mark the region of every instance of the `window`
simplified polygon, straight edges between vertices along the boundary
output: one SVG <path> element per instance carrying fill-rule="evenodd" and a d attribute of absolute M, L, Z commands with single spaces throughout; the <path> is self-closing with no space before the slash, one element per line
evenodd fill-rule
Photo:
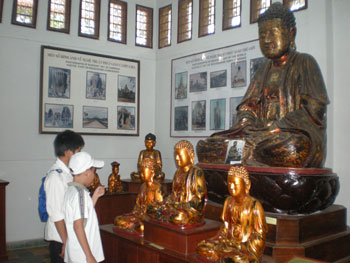
<path fill-rule="evenodd" d="M 99 22 L 100 16 L 99 18 L 100 10 L 100 0 L 81 0 L 80 3 L 80 7 L 79 28 L 79 36 L 87 37 L 97 39 L 99 38 Z"/>
<path fill-rule="evenodd" d="M 12 23 L 13 24 L 36 28 L 37 9 L 38 5 L 38 0 L 14 0 L 13 4 Z"/>
<path fill-rule="evenodd" d="M 307 0 L 283 0 L 283 5 L 292 11 L 292 12 L 302 10 L 307 8 Z"/>
<path fill-rule="evenodd" d="M 250 22 L 251 24 L 257 22 L 259 16 L 267 10 L 271 4 L 271 0 L 251 0 L 250 5 L 251 3 L 250 9 L 251 13 L 250 14 Z"/>
<path fill-rule="evenodd" d="M 48 13 L 48 20 L 47 29 L 49 30 L 67 33 L 69 33 L 70 21 L 70 16 L 71 0 L 49 0 Z"/>
<path fill-rule="evenodd" d="M 0 24 L 2 21 L 2 14 L 3 4 L 3 0 L 0 0 Z"/>
<path fill-rule="evenodd" d="M 165 47 L 171 45 L 171 33 L 172 15 L 172 7 L 173 6 L 169 5 L 167 6 L 159 9 L 159 48 Z"/>
<path fill-rule="evenodd" d="M 199 5 L 199 37 L 208 35 L 216 33 L 215 32 L 215 0 L 200 0 Z"/>
<path fill-rule="evenodd" d="M 188 40 L 192 39 L 192 23 L 193 5 L 192 0 L 179 0 L 178 13 L 178 43 Z"/>
<path fill-rule="evenodd" d="M 122 1 L 116 0 L 110 0 L 109 3 L 109 15 L 108 26 L 109 24 L 108 31 L 108 40 L 126 44 L 127 28 L 127 3 Z"/>
<path fill-rule="evenodd" d="M 223 30 L 239 27 L 241 24 L 241 0 L 223 0 Z"/>
<path fill-rule="evenodd" d="M 151 8 L 145 7 L 138 5 L 136 5 L 136 45 L 139 46 L 147 47 L 152 48 L 153 30 L 153 9 Z"/>

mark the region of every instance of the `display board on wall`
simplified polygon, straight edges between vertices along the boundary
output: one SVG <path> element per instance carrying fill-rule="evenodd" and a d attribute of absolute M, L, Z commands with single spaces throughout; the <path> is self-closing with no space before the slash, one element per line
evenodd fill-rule
<path fill-rule="evenodd" d="M 170 132 L 172 137 L 206 137 L 217 131 L 229 129 L 236 120 L 236 108 L 244 95 L 255 71 L 263 59 L 260 49 L 258 40 L 254 40 L 222 48 L 203 52 L 175 59 L 172 60 L 171 101 L 171 127 Z"/>
<path fill-rule="evenodd" d="M 111 135 L 122 135 L 139 136 L 139 89 L 140 61 L 64 49 L 46 46 L 41 46 L 41 74 L 40 133 L 56 133 L 68 129 L 84 134 Z"/>

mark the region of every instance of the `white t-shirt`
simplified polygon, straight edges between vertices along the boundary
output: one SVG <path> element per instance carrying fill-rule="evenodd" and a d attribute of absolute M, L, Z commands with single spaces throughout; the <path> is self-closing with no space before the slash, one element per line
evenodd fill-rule
<path fill-rule="evenodd" d="M 46 207 L 48 215 L 49 215 L 48 220 L 45 226 L 45 240 L 49 241 L 53 241 L 62 242 L 62 241 L 54 223 L 64 219 L 64 216 L 62 208 L 65 193 L 68 187 L 68 183 L 73 181 L 73 178 L 68 167 L 59 159 L 57 158 L 56 162 L 53 165 L 48 172 L 45 180 L 44 187 L 46 195 Z"/>
<path fill-rule="evenodd" d="M 72 263 L 86 263 L 86 257 L 74 230 L 74 221 L 83 218 L 84 220 L 84 228 L 87 240 L 91 251 L 97 262 L 103 261 L 104 257 L 101 239 L 99 230 L 98 221 L 93 202 L 86 187 L 76 182 L 70 183 L 64 199 L 64 206 L 65 222 L 68 236 L 65 253 L 65 262 Z"/>

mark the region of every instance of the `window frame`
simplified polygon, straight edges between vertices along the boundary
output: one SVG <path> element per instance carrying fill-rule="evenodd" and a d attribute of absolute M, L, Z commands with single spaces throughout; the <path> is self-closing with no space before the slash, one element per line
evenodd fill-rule
<path fill-rule="evenodd" d="M 158 25 L 159 23 L 158 32 L 158 49 L 171 46 L 172 40 L 172 29 L 173 15 L 172 4 L 169 4 L 169 5 L 159 8 L 158 13 Z M 170 43 L 166 45 L 162 46 L 160 46 L 161 39 L 160 36 L 160 22 L 161 14 L 161 10 L 168 8 L 170 7 L 171 14 L 170 29 Z"/>
<path fill-rule="evenodd" d="M 2 18 L 3 4 L 4 0 L 0 0 L 0 23 L 2 23 Z"/>
<path fill-rule="evenodd" d="M 126 1 L 116 0 L 109 0 L 108 9 L 108 23 L 107 28 L 108 26 L 107 39 L 109 41 L 114 42 L 122 44 L 127 44 L 127 18 L 128 4 Z M 110 4 L 114 2 L 115 3 L 121 3 L 121 5 L 124 5 L 125 9 L 125 17 L 121 19 L 124 19 L 124 26 L 125 38 L 124 40 L 119 41 L 110 37 Z"/>
<path fill-rule="evenodd" d="M 11 23 L 15 25 L 23 26 L 25 27 L 36 28 L 38 4 L 38 0 L 33 0 L 33 5 L 32 10 L 33 8 L 32 18 L 32 22 L 31 24 L 21 23 L 17 21 L 16 22 L 17 9 L 18 5 L 18 0 L 14 0 L 13 3 L 12 14 Z"/>
<path fill-rule="evenodd" d="M 65 20 L 64 25 L 65 23 L 65 28 L 61 29 L 50 27 L 50 21 L 51 1 L 53 0 L 49 0 L 48 5 L 48 10 L 47 25 L 47 29 L 48 31 L 52 31 L 64 33 L 69 34 L 70 32 L 70 28 L 71 10 L 71 0 L 64 0 L 66 1 L 65 10 Z"/>
<path fill-rule="evenodd" d="M 227 28 L 224 27 L 225 23 L 224 24 L 225 20 L 224 13 L 225 15 L 224 2 L 229 0 L 223 0 L 223 5 L 222 9 L 223 7 L 222 14 L 222 31 L 238 28 L 242 26 L 242 0 L 237 0 L 240 1 L 240 8 L 239 6 L 240 13 L 239 11 L 240 15 L 239 15 L 240 17 L 240 24 L 236 26 L 227 27 Z"/>
<path fill-rule="evenodd" d="M 290 0 L 283 0 L 283 6 L 289 9 L 291 12 L 298 12 L 304 10 L 306 10 L 308 7 L 308 0 L 305 0 L 305 6 L 296 10 L 290 10 L 290 8 L 288 8 L 288 4 L 292 1 Z"/>
<path fill-rule="evenodd" d="M 257 23 L 259 16 L 255 19 L 257 20 L 253 20 L 253 1 L 255 4 L 257 0 L 250 0 L 250 24 L 252 24 Z M 272 0 L 269 0 L 270 4 L 269 6 L 271 6 L 272 2 Z M 260 1 L 262 0 L 258 0 Z"/>
<path fill-rule="evenodd" d="M 153 26 L 154 22 L 153 15 L 153 8 L 141 5 L 136 4 L 135 12 L 135 46 L 141 47 L 148 48 L 152 49 L 153 47 Z M 143 45 L 139 44 L 136 42 L 137 38 L 137 15 L 138 7 L 145 8 L 143 9 L 150 10 L 151 14 L 151 18 L 152 20 L 151 25 L 150 40 L 150 46 L 146 45 Z"/>
<path fill-rule="evenodd" d="M 201 15 L 202 7 L 201 9 L 202 1 L 211 1 L 209 0 L 199 0 L 199 12 L 198 29 L 198 38 L 207 36 L 215 34 L 216 18 L 216 0 L 212 0 L 214 1 L 214 31 L 212 33 L 208 33 L 204 34 L 201 35 L 200 28 L 201 30 Z M 205 25 L 208 26 L 209 26 L 209 24 Z M 209 16 L 208 19 L 209 21 Z"/>
<path fill-rule="evenodd" d="M 101 0 L 93 0 L 95 4 L 95 33 L 92 35 L 84 33 L 81 32 L 81 28 L 82 12 L 82 4 L 83 0 L 80 0 L 79 9 L 79 15 L 78 32 L 78 36 L 83 37 L 99 40 L 100 26 L 100 14 L 101 4 Z"/>
<path fill-rule="evenodd" d="M 178 44 L 183 42 L 192 40 L 193 32 L 193 0 L 178 0 L 178 12 L 177 29 L 177 42 Z M 187 39 L 181 40 L 179 40 L 180 31 L 179 30 L 179 26 L 180 10 L 179 6 L 180 8 L 180 2 L 182 1 L 186 1 L 191 2 L 192 6 L 191 19 L 191 37 Z"/>

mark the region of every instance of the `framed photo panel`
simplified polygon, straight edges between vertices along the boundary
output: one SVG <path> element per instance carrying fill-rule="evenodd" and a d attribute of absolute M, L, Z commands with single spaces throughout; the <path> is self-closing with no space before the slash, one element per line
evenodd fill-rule
<path fill-rule="evenodd" d="M 140 61 L 78 51 L 46 46 L 41 46 L 40 105 L 40 133 L 57 133 L 66 129 L 70 129 L 82 134 L 107 135 L 121 135 L 138 136 L 139 132 L 140 70 Z"/>
<path fill-rule="evenodd" d="M 259 45 L 259 40 L 254 40 L 246 42 L 198 53 L 174 59 L 171 62 L 171 92 L 170 133 L 170 137 L 207 137 L 217 131 L 230 129 L 236 120 L 236 108 L 244 95 L 250 83 L 251 74 L 258 68 L 263 58 Z"/>

